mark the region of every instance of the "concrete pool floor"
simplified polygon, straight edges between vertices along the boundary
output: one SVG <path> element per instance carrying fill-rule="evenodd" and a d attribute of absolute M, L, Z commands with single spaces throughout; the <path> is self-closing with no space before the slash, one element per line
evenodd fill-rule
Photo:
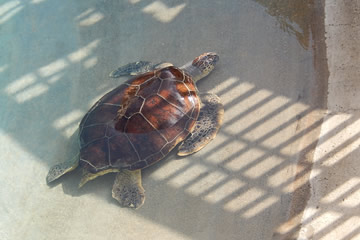
<path fill-rule="evenodd" d="M 167 1 L 130 0 L 126 1 L 69 1 L 34 0 L 30 1 L 3 1 L 0 5 L 0 69 L 1 89 L 0 149 L 2 158 L 0 172 L 0 239 L 246 239 L 357 239 L 359 231 L 359 182 L 357 165 L 359 124 L 359 73 L 357 69 L 359 52 L 355 39 L 359 39 L 359 19 L 346 16 L 356 14 L 360 4 L 356 1 L 344 5 L 328 0 L 314 4 L 319 13 L 325 8 L 325 19 L 315 17 L 311 6 L 304 1 L 296 12 L 259 1 Z M 73 156 L 77 152 L 74 134 L 79 122 L 90 106 L 103 94 L 126 79 L 109 79 L 107 74 L 119 66 L 136 60 L 167 61 L 180 65 L 206 51 L 217 51 L 221 58 L 216 70 L 198 85 L 200 91 L 210 91 L 220 95 L 225 107 L 224 124 L 217 137 L 212 143 L 197 154 L 184 158 L 172 154 L 165 160 L 145 170 L 142 177 L 147 199 L 140 210 L 123 209 L 110 197 L 114 175 L 110 173 L 77 189 L 81 171 L 73 171 L 49 187 L 45 182 L 45 177 L 50 166 Z M 325 21 L 324 29 L 316 31 L 311 24 L 312 20 Z M 324 74 L 326 64 L 330 71 Z"/>

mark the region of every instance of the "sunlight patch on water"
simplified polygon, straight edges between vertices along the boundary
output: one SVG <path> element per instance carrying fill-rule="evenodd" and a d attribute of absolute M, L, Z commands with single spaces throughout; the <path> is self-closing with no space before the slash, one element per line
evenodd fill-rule
<path fill-rule="evenodd" d="M 190 182 L 209 170 L 205 166 L 201 165 L 194 165 L 187 169 L 180 174 L 171 179 L 168 183 L 172 186 L 178 188 L 179 188 Z"/>
<path fill-rule="evenodd" d="M 232 160 L 225 164 L 226 169 L 228 169 L 232 171 L 239 171 L 249 165 L 250 165 L 258 159 L 265 155 L 267 153 L 262 150 L 257 148 L 250 148 L 240 154 L 237 154 L 237 157 L 232 159 Z"/>
<path fill-rule="evenodd" d="M 233 194 L 235 194 L 236 191 L 245 186 L 247 184 L 237 179 L 231 179 L 223 184 L 219 187 L 213 191 L 212 191 L 204 197 L 205 201 L 214 204 Z"/>
<path fill-rule="evenodd" d="M 59 118 L 55 121 L 54 120 L 53 127 L 56 129 L 62 132 L 63 135 L 68 138 L 75 132 L 79 125 L 79 121 L 85 114 L 86 113 L 78 109 L 76 109 L 72 111 Z"/>
<path fill-rule="evenodd" d="M 260 189 L 254 188 L 252 188 L 242 194 L 237 196 L 230 201 L 224 205 L 224 209 L 229 211 L 234 212 L 239 211 L 240 209 L 244 208 L 250 204 L 251 204 L 264 195 L 265 195 L 264 191 Z"/>
<path fill-rule="evenodd" d="M 216 141 L 211 142 L 212 149 L 222 149 L 230 154 L 232 152 L 233 152 L 235 148 L 238 152 L 243 151 L 248 145 L 240 140 L 236 141 L 226 142 L 228 139 L 228 137 L 223 135 L 221 131 L 221 129 L 216 137 Z M 216 165 L 221 163 L 224 162 L 224 158 L 219 157 L 215 154 L 211 154 L 204 159 L 204 160 L 209 163 Z M 231 164 L 229 165 L 225 165 L 225 167 L 234 171 L 235 171 L 241 168 L 242 164 L 243 163 L 247 161 L 241 161 L 240 165 L 238 165 L 234 164 L 233 169 Z M 211 149 L 209 148 L 204 148 L 206 149 L 202 150 L 203 152 L 207 149 Z"/>
<path fill-rule="evenodd" d="M 215 93 L 219 95 L 220 97 L 224 94 L 232 96 L 238 96 L 239 99 L 246 94 L 250 92 L 255 89 L 255 85 L 247 82 L 239 83 L 237 83 L 237 78 L 231 78 L 220 84 Z M 241 103 L 236 102 L 236 105 L 232 106 L 230 104 L 235 100 L 230 98 L 226 98 L 221 102 L 225 105 L 229 105 L 231 106 L 226 109 L 232 109 L 232 111 L 236 111 L 237 114 L 233 114 L 235 115 L 240 114 L 247 109 L 238 108 L 238 105 Z M 266 97 L 270 95 L 268 92 L 264 92 L 262 97 Z M 250 102 L 251 98 L 247 100 Z"/>
<path fill-rule="evenodd" d="M 1 73 L 7 70 L 9 66 L 7 65 L 9 64 L 6 64 L 0 67 L 0 73 Z"/>
<path fill-rule="evenodd" d="M 90 26 L 95 24 L 100 21 L 104 18 L 104 15 L 98 12 L 94 13 L 93 13 L 85 19 L 84 19 L 79 22 L 79 26 Z"/>
<path fill-rule="evenodd" d="M 278 157 L 279 156 L 272 156 L 267 158 L 266 158 L 261 161 L 253 166 L 251 168 L 244 172 L 244 175 L 250 178 L 254 179 L 259 178 L 267 173 L 277 166 L 278 166 L 286 160 L 286 159 Z"/>
<path fill-rule="evenodd" d="M 18 103 L 22 103 L 30 100 L 43 94 L 49 90 L 49 87 L 46 85 L 42 83 L 38 83 L 28 88 L 16 95 L 16 100 Z"/>
<path fill-rule="evenodd" d="M 174 7 L 170 7 L 166 6 L 163 2 L 159 1 L 154 1 L 154 2 L 145 7 L 142 11 L 151 15 L 157 20 L 161 22 L 167 23 L 172 21 L 185 7 L 186 5 L 185 3 L 181 4 L 178 5 Z"/>
<path fill-rule="evenodd" d="M 58 59 L 52 62 L 47 65 L 41 67 L 37 70 L 32 73 L 28 73 L 16 80 L 6 86 L 4 90 L 9 95 L 14 95 L 15 100 L 19 103 L 23 103 L 32 99 L 36 97 L 40 96 L 49 90 L 50 86 L 49 84 L 54 84 L 60 80 L 64 75 L 62 72 L 66 69 L 72 66 L 73 63 L 78 63 L 84 60 L 83 67 L 86 69 L 93 67 L 97 64 L 97 57 L 93 56 L 88 58 L 92 53 L 93 55 L 93 50 L 97 47 L 100 41 L 98 38 L 87 45 L 71 53 L 66 57 Z M 3 68 L 4 69 L 8 68 L 6 64 Z"/>
<path fill-rule="evenodd" d="M 222 82 L 217 86 L 216 85 L 216 89 L 215 93 L 218 95 L 221 95 L 222 92 L 227 92 L 229 88 L 232 88 L 234 86 L 239 86 L 237 85 L 242 84 L 239 79 L 238 77 L 231 77 Z M 246 90 L 246 85 L 244 85 L 241 89 L 242 91 Z M 256 87 L 253 85 L 251 85 L 247 88 L 251 88 L 249 89 Z"/>
<path fill-rule="evenodd" d="M 279 201 L 279 198 L 274 196 L 269 196 L 269 197 L 256 204 L 255 206 L 246 211 L 243 215 L 243 217 L 249 219 L 255 216 L 264 211 L 272 205 Z"/>
<path fill-rule="evenodd" d="M 91 58 L 84 61 L 83 65 L 85 69 L 89 69 L 93 67 L 97 64 L 98 60 L 97 57 L 91 57 Z"/>
<path fill-rule="evenodd" d="M 63 59 L 59 59 L 45 66 L 40 68 L 38 71 L 39 75 L 42 77 L 48 77 L 64 69 L 68 66 L 68 63 Z"/>
<path fill-rule="evenodd" d="M 225 127 L 226 131 L 231 131 L 234 135 L 238 134 L 258 122 L 262 120 L 266 111 L 270 113 L 272 109 L 269 109 L 264 106 L 263 102 L 269 102 L 271 98 L 275 98 L 275 96 L 267 90 L 259 90 L 248 96 L 245 97 L 232 106 L 231 106 L 229 102 L 230 107 L 227 108 L 227 118 L 224 122 L 224 124 L 229 123 Z M 239 127 L 234 130 L 234 123 L 237 123 Z M 236 94 L 233 92 L 236 88 L 233 88 L 229 94 Z M 244 93 L 247 95 L 250 93 Z"/>
<path fill-rule="evenodd" d="M 49 88 L 46 84 L 42 83 L 36 83 L 36 79 L 37 79 L 35 75 L 31 73 L 24 76 L 15 81 L 10 84 L 5 88 L 5 92 L 9 95 L 15 95 L 15 99 L 18 103 L 22 103 L 41 95 L 46 92 L 47 92 Z"/>
<path fill-rule="evenodd" d="M 68 58 L 71 62 L 76 63 L 81 61 L 90 55 L 99 44 L 101 41 L 100 39 L 96 39 L 85 46 L 79 49 L 68 55 Z"/>
<path fill-rule="evenodd" d="M 198 181 L 194 183 L 186 189 L 186 193 L 187 192 L 193 195 L 197 196 L 205 192 L 218 184 L 224 180 L 227 176 L 226 174 L 219 171 L 212 171 Z"/>
<path fill-rule="evenodd" d="M 280 147 L 281 145 L 286 146 L 279 151 L 284 154 L 289 154 L 286 150 L 287 143 L 294 136 L 290 135 L 286 137 L 280 137 L 282 132 L 291 131 L 291 129 L 296 129 L 298 123 L 295 119 L 301 116 L 302 112 L 303 113 L 310 108 L 308 106 L 304 106 L 304 108 L 297 106 L 297 102 L 296 104 L 291 104 L 291 106 L 280 112 L 274 117 L 273 121 L 274 127 L 269 129 L 269 133 L 263 141 L 262 144 L 267 147 L 272 148 Z M 278 127 L 282 131 L 273 131 Z"/>
<path fill-rule="evenodd" d="M 275 188 L 287 183 L 290 182 L 293 177 L 292 174 L 288 174 L 293 172 L 291 171 L 297 166 L 294 164 L 287 164 L 287 165 L 283 167 L 273 174 L 268 177 L 268 185 L 272 187 L 273 188 Z"/>
<path fill-rule="evenodd" d="M 9 84 L 5 89 L 6 93 L 7 93 L 10 95 L 15 93 L 27 87 L 36 82 L 36 77 L 35 75 L 30 73 L 30 74 L 25 75 L 17 80 Z"/>
<path fill-rule="evenodd" d="M 87 16 L 92 13 L 96 11 L 95 10 L 94 8 L 90 8 L 86 10 L 77 16 L 76 15 L 75 20 L 79 20 L 86 17 Z"/>
<path fill-rule="evenodd" d="M 55 83 L 63 77 L 63 74 L 61 73 L 59 73 L 55 75 L 50 77 L 47 82 L 50 84 L 54 84 Z"/>
<path fill-rule="evenodd" d="M 87 9 L 87 10 L 75 17 L 75 20 L 77 20 L 79 26 L 85 27 L 93 25 L 100 21 L 105 17 L 102 13 L 98 12 L 93 8 L 92 8 Z"/>
<path fill-rule="evenodd" d="M 152 178 L 159 181 L 162 181 L 166 179 L 171 178 L 171 176 L 175 175 L 180 172 L 181 172 L 190 165 L 190 161 L 186 159 L 182 159 L 181 161 L 172 162 L 168 162 L 165 164 L 160 168 L 155 170 L 151 175 Z"/>
<path fill-rule="evenodd" d="M 78 120 L 84 116 L 84 112 L 80 110 L 74 110 L 66 114 L 58 119 L 53 123 L 53 126 L 57 129 L 61 129 L 69 125 Z"/>
<path fill-rule="evenodd" d="M 13 1 L 9 1 L 5 3 L 0 6 L 0 25 L 4 23 L 14 16 L 17 13 L 24 8 L 23 7 L 20 1 L 15 0 Z"/>
<path fill-rule="evenodd" d="M 238 119 L 240 114 L 253 108 L 255 109 L 251 113 L 253 114 L 243 114 L 244 116 L 236 121 L 237 123 L 241 123 L 239 128 L 234 131 L 234 129 L 232 129 L 233 134 L 238 134 L 245 130 L 253 126 L 257 127 L 258 129 L 262 127 L 265 128 L 269 125 L 261 124 L 258 123 L 263 123 L 267 116 L 274 113 L 289 101 L 288 98 L 286 101 L 284 98 L 275 96 L 274 94 L 267 90 L 262 89 L 257 91 L 250 96 L 235 105 L 232 109 L 231 115 L 235 117 L 228 120 L 234 122 L 237 117 Z M 263 135 L 262 128 L 259 132 L 255 132 L 257 128 L 251 128 L 251 131 L 247 131 L 246 138 L 249 140 L 255 140 L 254 137 L 258 137 L 258 134 Z M 225 128 L 229 130 L 234 127 L 232 123 Z M 272 117 L 269 121 L 273 121 Z M 267 129 L 266 132 L 267 132 L 271 129 Z"/>
<path fill-rule="evenodd" d="M 256 123 L 262 118 L 261 124 L 253 128 L 243 136 L 248 140 L 255 141 L 265 137 L 271 133 L 285 123 L 290 120 L 296 117 L 299 113 L 303 111 L 303 109 L 297 106 L 293 106 L 289 104 L 290 100 L 283 97 L 279 96 L 273 98 L 264 104 L 260 107 L 256 109 L 257 115 L 252 123 L 249 118 L 248 121 L 253 124 Z M 269 146 L 273 147 L 278 143 L 274 143 L 275 139 L 271 139 L 269 142 Z M 266 117 L 270 115 L 272 117 Z M 276 141 L 281 141 L 280 139 Z"/>
<path fill-rule="evenodd" d="M 45 0 L 32 0 L 31 3 L 32 4 L 37 4 L 47 1 Z"/>
<path fill-rule="evenodd" d="M 5 3 L 1 5 L 0 6 L 0 17 L 4 15 L 13 9 L 17 7 L 21 4 L 21 2 L 17 0 L 12 0 L 14 1 L 8 1 Z"/>

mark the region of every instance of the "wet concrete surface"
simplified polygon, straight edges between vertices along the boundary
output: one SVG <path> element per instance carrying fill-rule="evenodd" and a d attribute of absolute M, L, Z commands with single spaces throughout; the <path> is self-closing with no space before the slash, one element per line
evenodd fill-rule
<path fill-rule="evenodd" d="M 327 107 L 327 113 L 324 119 L 319 139 L 314 156 L 314 162 L 310 177 L 311 196 L 308 202 L 301 221 L 302 225 L 298 239 L 302 240 L 313 239 L 326 240 L 339 239 L 343 240 L 360 239 L 360 212 L 359 207 L 360 201 L 359 154 L 360 106 L 359 101 L 360 93 L 360 72 L 358 67 L 360 63 L 360 50 L 358 42 L 360 35 L 360 1 L 350 1 L 346 2 L 327 0 L 325 7 L 325 29 L 327 60 L 329 68 Z"/>
<path fill-rule="evenodd" d="M 309 178 L 314 151 L 319 135 L 326 103 L 324 95 L 326 84 L 317 66 L 315 45 L 322 43 L 323 39 L 317 41 L 311 24 L 317 11 L 321 15 L 323 5 L 318 6 L 311 1 L 240 1 L 153 1 L 139 0 L 117 1 L 55 1 L 34 0 L 30 1 L 3 1 L 0 6 L 0 39 L 1 43 L 0 70 L 1 85 L 0 105 L 2 110 L 0 122 L 1 156 L 1 214 L 0 239 L 260 239 L 283 238 L 297 232 L 305 204 L 310 197 Z M 200 91 L 219 94 L 225 107 L 224 124 L 215 140 L 197 154 L 184 158 L 172 154 L 165 160 L 143 171 L 143 184 L 146 191 L 145 205 L 137 211 L 122 208 L 110 197 L 114 174 L 109 174 L 88 183 L 81 189 L 77 188 L 81 173 L 75 170 L 50 186 L 46 185 L 45 178 L 50 166 L 72 157 L 77 152 L 74 134 L 79 122 L 88 109 L 99 97 L 126 79 L 108 79 L 108 74 L 119 66 L 136 60 L 167 61 L 181 65 L 205 51 L 216 51 L 221 57 L 216 70 L 198 85 Z"/>

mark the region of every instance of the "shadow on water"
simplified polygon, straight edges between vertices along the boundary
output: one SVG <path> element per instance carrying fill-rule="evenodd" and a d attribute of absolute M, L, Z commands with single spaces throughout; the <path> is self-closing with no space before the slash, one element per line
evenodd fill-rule
<path fill-rule="evenodd" d="M 0 99 L 1 109 L 6 109 L 1 116 L 1 132 L 7 134 L 29 153 L 30 159 L 39 161 L 48 166 L 73 156 L 76 149 L 72 135 L 82 117 L 93 102 L 100 96 L 124 80 L 108 79 L 108 73 L 118 66 L 141 59 L 157 62 L 165 60 L 180 65 L 204 51 L 217 51 L 222 58 L 215 72 L 198 85 L 201 91 L 213 91 L 222 98 L 225 106 L 225 121 L 219 135 L 210 146 L 197 154 L 186 158 L 179 158 L 173 154 L 163 161 L 145 170 L 143 175 L 147 198 L 144 208 L 132 213 L 193 239 L 203 239 L 206 235 L 214 239 L 237 239 L 243 233 L 250 234 L 255 239 L 285 238 L 296 234 L 309 192 L 308 185 L 313 156 L 323 118 L 324 96 L 326 92 L 321 66 L 316 65 L 324 52 L 319 45 L 323 44 L 321 35 L 318 40 L 310 21 L 316 20 L 321 25 L 321 17 L 316 18 L 314 11 L 323 12 L 321 3 L 310 1 L 231 1 L 224 5 L 221 1 L 151 1 L 147 0 L 62 2 L 33 0 L 29 1 L 5 1 L 0 6 L 0 31 L 6 33 L 1 36 L 0 76 L 2 85 Z M 110 174 L 97 179 L 78 190 L 77 185 L 80 178 L 80 170 L 61 178 L 56 184 L 62 184 L 65 193 L 74 196 L 93 194 L 111 204 L 117 204 L 110 196 L 114 175 Z M 340 126 L 322 137 L 324 141 L 333 138 Z M 355 138 L 345 141 L 336 152 L 354 142 Z M 332 230 L 330 224 L 327 229 L 321 230 L 317 238 Z M 343 125 L 358 121 L 352 116 Z M 283 30 L 295 36 L 297 41 L 291 35 L 283 34 Z M 19 33 L 19 37 L 14 38 L 13 32 Z M 285 215 L 283 208 L 290 209 Z"/>

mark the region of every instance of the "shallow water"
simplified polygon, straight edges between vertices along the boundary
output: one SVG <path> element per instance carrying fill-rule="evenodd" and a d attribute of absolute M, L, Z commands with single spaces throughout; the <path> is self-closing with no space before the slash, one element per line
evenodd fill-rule
<path fill-rule="evenodd" d="M 0 106 L 2 110 L 0 122 L 1 180 L 1 213 L 0 239 L 7 239 L 123 239 L 268 239 L 282 234 L 281 227 L 287 224 L 288 219 L 301 213 L 301 207 L 294 209 L 295 202 L 307 198 L 308 191 L 305 185 L 296 185 L 292 180 L 308 176 L 307 164 L 297 164 L 311 156 L 322 116 L 319 112 L 324 106 L 326 88 L 323 82 L 326 72 L 322 63 L 322 1 L 260 1 L 171 0 L 151 1 L 144 0 L 102 1 L 53 1 L 49 0 L 9 1 L 0 2 L 0 73 L 1 85 Z M 50 166 L 73 156 L 77 150 L 73 135 L 82 117 L 97 99 L 127 78 L 111 79 L 107 75 L 117 67 L 133 61 L 144 60 L 156 62 L 166 61 L 181 65 L 206 51 L 216 51 L 221 58 L 216 70 L 197 85 L 201 92 L 210 91 L 220 96 L 225 108 L 224 124 L 215 140 L 197 154 L 184 158 L 172 154 L 166 160 L 143 171 L 143 182 L 147 196 L 145 205 L 137 211 L 122 208 L 110 197 L 114 175 L 108 174 L 89 183 L 81 189 L 77 188 L 81 173 L 77 171 L 67 175 L 50 187 L 45 184 L 45 177 Z"/>

